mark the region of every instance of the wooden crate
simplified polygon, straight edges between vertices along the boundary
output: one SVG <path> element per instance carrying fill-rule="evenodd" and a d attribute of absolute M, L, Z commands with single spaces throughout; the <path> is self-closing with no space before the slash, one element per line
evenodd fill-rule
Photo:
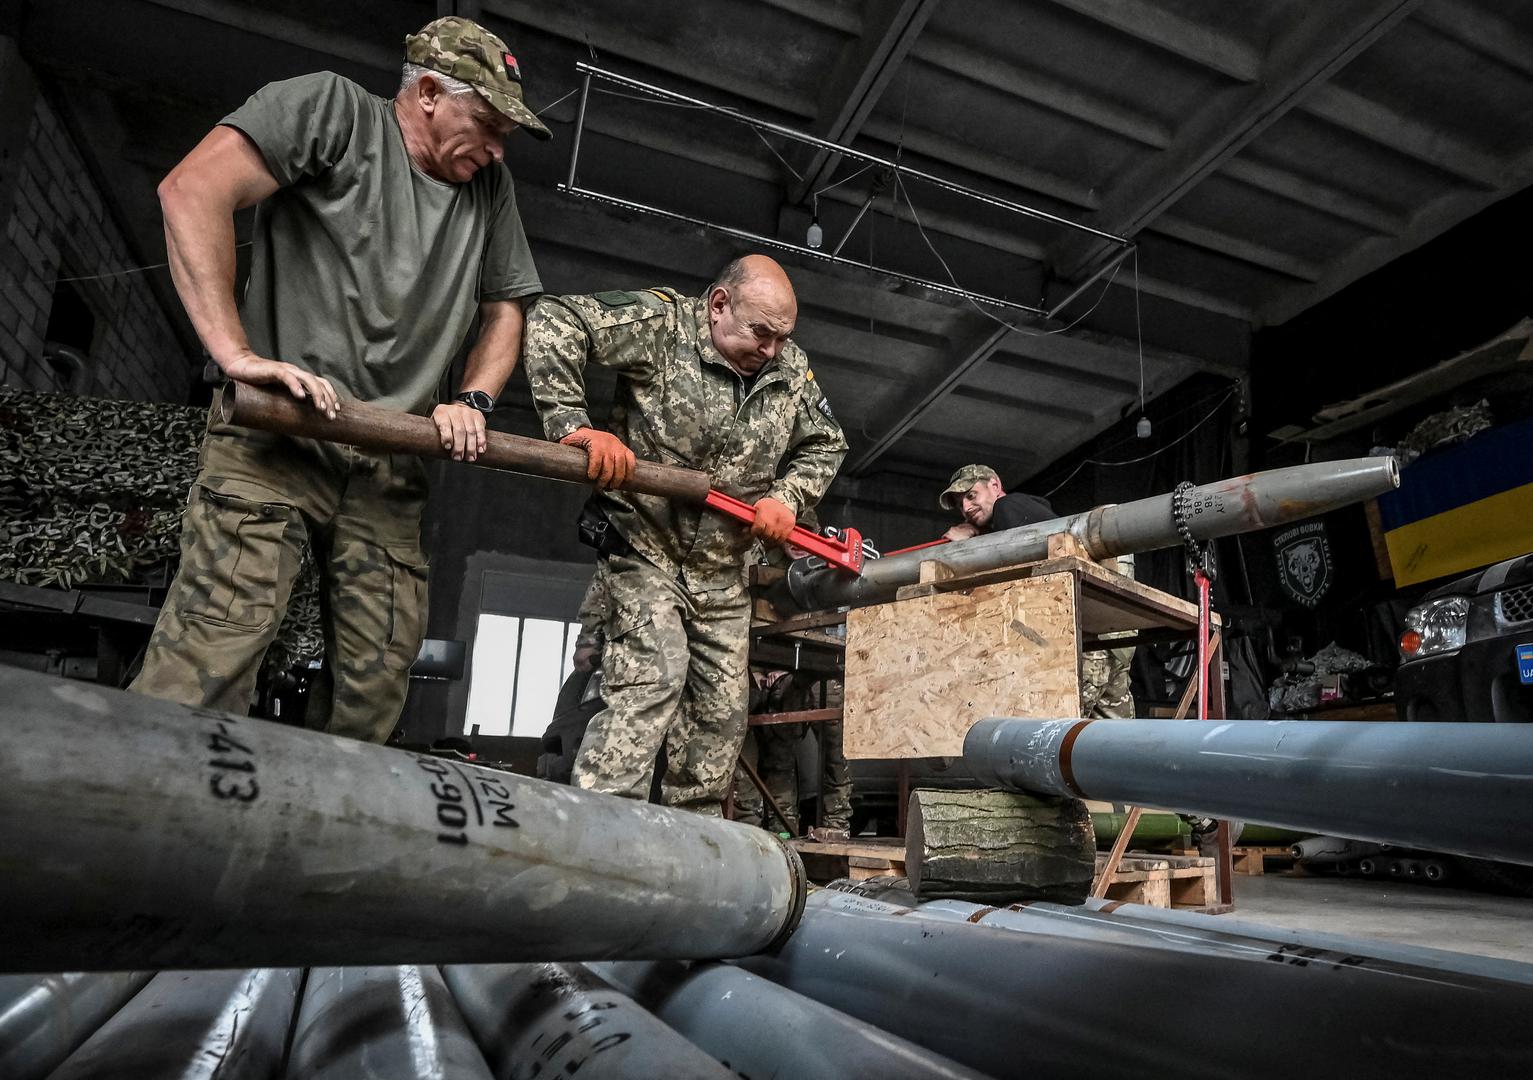
<path fill-rule="evenodd" d="M 937 561 L 922 563 L 922 582 L 900 588 L 896 601 L 853 610 L 847 616 L 845 663 L 846 708 L 844 743 L 848 758 L 900 759 L 961 756 L 964 736 L 976 721 L 994 715 L 1043 718 L 1080 716 L 1081 651 L 1126 644 L 1103 636 L 1130 631 L 1136 639 L 1147 634 L 1185 633 L 1196 627 L 1196 606 L 1081 559 L 1068 556 L 959 576 Z"/>
<path fill-rule="evenodd" d="M 1216 879 L 1215 860 L 1211 858 L 1139 853 L 1130 853 L 1123 857 L 1109 884 L 1106 897 L 1110 901 L 1142 904 L 1155 907 L 1183 909 L 1215 913 L 1229 909 L 1220 905 Z M 1106 853 L 1097 853 L 1097 873 L 1101 872 L 1107 858 Z"/>
<path fill-rule="evenodd" d="M 943 592 L 850 611 L 847 621 L 844 746 L 847 758 L 961 757 L 965 733 L 978 720 L 996 715 L 1048 718 L 1079 715 L 1078 619 L 1074 582 L 1067 572 L 982 586 L 960 592 Z"/>
<path fill-rule="evenodd" d="M 803 860 L 806 872 L 811 881 L 820 885 L 842 877 L 860 880 L 882 875 L 905 876 L 905 845 L 902 839 L 869 837 L 845 841 L 822 842 L 799 839 L 791 842 Z"/>

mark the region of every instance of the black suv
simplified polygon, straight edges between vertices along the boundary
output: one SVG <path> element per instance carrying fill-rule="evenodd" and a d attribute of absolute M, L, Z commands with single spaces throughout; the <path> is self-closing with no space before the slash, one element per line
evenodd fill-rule
<path fill-rule="evenodd" d="M 1396 673 L 1395 692 L 1399 718 L 1415 721 L 1533 722 L 1533 553 L 1498 563 L 1430 591 L 1407 613 L 1400 641 L 1401 663 Z"/>

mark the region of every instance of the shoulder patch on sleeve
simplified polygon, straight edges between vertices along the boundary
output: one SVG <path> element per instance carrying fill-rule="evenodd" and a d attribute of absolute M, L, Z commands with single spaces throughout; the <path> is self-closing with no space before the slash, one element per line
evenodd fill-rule
<path fill-rule="evenodd" d="M 603 305 L 609 308 L 622 307 L 634 304 L 639 302 L 639 296 L 633 292 L 623 291 L 609 291 L 593 294 L 595 299 Z"/>

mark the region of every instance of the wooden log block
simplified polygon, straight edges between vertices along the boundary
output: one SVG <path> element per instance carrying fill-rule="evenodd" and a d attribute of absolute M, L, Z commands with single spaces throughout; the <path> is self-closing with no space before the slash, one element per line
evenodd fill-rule
<path fill-rule="evenodd" d="M 918 790 L 911 795 L 906 826 L 906 869 L 912 890 L 922 899 L 955 898 L 989 903 L 1041 900 L 1075 904 L 1083 903 L 1092 884 L 1096 852 L 1091 817 L 1084 804 L 1078 800 L 995 790 Z"/>

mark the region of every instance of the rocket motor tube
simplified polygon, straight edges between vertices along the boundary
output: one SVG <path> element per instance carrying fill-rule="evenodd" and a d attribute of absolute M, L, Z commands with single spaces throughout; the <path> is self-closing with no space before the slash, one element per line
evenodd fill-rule
<path fill-rule="evenodd" d="M 744 825 L 535 780 L 468 764 L 173 704 L 97 686 L 0 666 L 0 871 L 7 915 L 0 923 L 0 969 L 6 972 L 279 967 L 604 959 L 709 959 L 747 955 L 772 945 L 795 927 L 804 902 L 804 875 L 795 852 L 766 832 Z"/>
<path fill-rule="evenodd" d="M 1016 790 L 1160 807 L 1175 812 L 1246 821 L 1401 847 L 1533 864 L 1533 832 L 1526 828 L 1525 808 L 1533 787 L 1533 732 L 1518 724 L 1429 722 L 1287 721 L 1188 722 L 1144 719 L 1104 722 L 1079 719 L 1041 720 L 991 717 L 971 726 L 964 743 L 964 763 L 979 782 Z M 1387 861 L 1372 856 L 1363 861 L 1387 870 Z"/>
<path fill-rule="evenodd" d="M 922 561 L 938 560 L 956 573 L 973 573 L 1046 558 L 1049 536 L 1061 533 L 1073 534 L 1094 560 L 1179 546 L 1183 541 L 1173 515 L 1173 495 L 1169 493 L 944 544 L 938 551 L 924 548 L 867 562 L 859 578 L 850 579 L 816 560 L 799 560 L 790 566 L 787 580 L 794 602 L 805 611 L 892 601 L 899 587 L 919 582 Z M 1187 527 L 1195 540 L 1208 540 L 1297 521 L 1380 495 L 1399 486 L 1399 465 L 1394 457 L 1370 457 L 1289 467 L 1221 480 L 1192 489 L 1185 498 Z"/>
<path fill-rule="evenodd" d="M 214 403 L 215 414 L 222 422 L 294 436 L 341 443 L 376 452 L 407 453 L 427 458 L 450 459 L 450 452 L 443 448 L 438 430 L 430 418 L 383 408 L 355 400 L 345 400 L 335 420 L 323 416 L 309 403 L 262 387 L 231 381 L 220 388 Z M 579 484 L 589 484 L 586 453 L 578 448 L 489 430 L 486 449 L 472 464 L 497 470 L 521 473 Z M 638 459 L 631 479 L 622 490 L 702 504 L 706 500 L 712 482 L 705 472 Z"/>

